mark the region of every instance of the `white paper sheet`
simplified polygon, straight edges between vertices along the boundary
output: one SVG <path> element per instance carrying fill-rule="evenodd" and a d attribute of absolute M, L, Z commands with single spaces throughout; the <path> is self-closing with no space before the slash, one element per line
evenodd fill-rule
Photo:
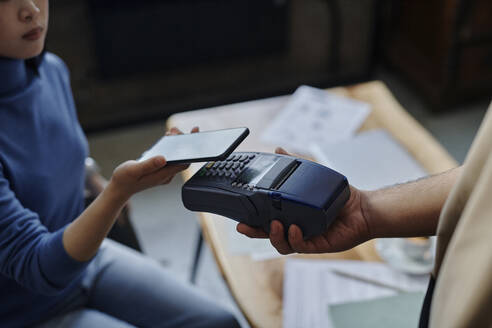
<path fill-rule="evenodd" d="M 283 328 L 299 328 L 303 327 L 318 328 L 329 328 L 333 327 L 328 311 L 329 305 L 372 299 L 380 297 L 397 295 L 396 291 L 365 282 L 335 274 L 332 270 L 337 270 L 404 289 L 410 292 L 425 290 L 429 278 L 425 276 L 409 276 L 399 272 L 382 263 L 353 261 L 307 260 L 301 259 L 288 259 L 285 264 L 284 277 L 283 304 Z"/>
<path fill-rule="evenodd" d="M 306 86 L 300 86 L 291 97 L 286 106 L 264 132 L 261 137 L 261 141 L 277 146 L 282 146 L 294 153 L 310 155 L 310 150 L 309 146 L 315 142 L 323 144 L 328 144 L 351 137 L 359 128 L 371 110 L 368 104 L 334 94 L 327 91 Z"/>
<path fill-rule="evenodd" d="M 275 248 L 270 243 L 269 239 L 253 239 L 243 235 L 237 232 L 236 229 L 237 222 L 231 220 L 227 220 L 224 224 L 228 235 L 228 249 L 231 254 L 238 255 L 250 255 L 253 260 L 258 261 L 265 260 L 281 256 Z"/>
<path fill-rule="evenodd" d="M 382 187 L 396 184 L 418 179 L 427 175 L 426 171 L 418 163 L 389 133 L 383 130 L 371 130 L 357 134 L 355 137 L 333 144 L 325 144 L 316 142 L 316 144 L 311 146 L 311 150 L 314 157 L 318 162 L 335 170 L 346 176 L 349 182 L 353 185 L 361 189 L 370 190 L 378 189 Z"/>

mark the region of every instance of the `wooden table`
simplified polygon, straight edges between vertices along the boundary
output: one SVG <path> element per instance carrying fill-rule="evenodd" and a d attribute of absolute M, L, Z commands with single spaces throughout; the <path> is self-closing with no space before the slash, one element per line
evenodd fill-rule
<path fill-rule="evenodd" d="M 227 235 L 224 231 L 224 218 L 208 213 L 200 213 L 200 219 L 205 239 L 209 243 L 222 274 L 238 304 L 252 327 L 282 327 L 282 298 L 283 264 L 286 258 L 280 258 L 259 262 L 251 260 L 249 256 L 232 255 L 227 248 Z M 414 157 L 430 174 L 440 173 L 458 165 L 435 139 L 401 107 L 383 83 L 376 81 L 348 87 L 329 89 L 333 92 L 372 104 L 372 111 L 360 130 L 383 128 L 390 132 Z M 272 152 L 275 148 L 260 142 L 259 137 L 265 128 L 287 101 L 288 97 L 272 98 L 176 114 L 170 117 L 167 126 L 176 126 L 186 131 L 197 125 L 203 130 L 208 130 L 240 126 L 247 126 L 250 130 L 250 136 L 239 146 L 238 151 L 257 151 Z M 302 255 L 302 257 L 314 257 L 376 261 L 380 260 L 375 251 L 373 240 L 348 251 L 334 254 L 318 255 Z M 197 166 L 193 166 L 190 170 L 185 171 L 183 175 L 185 179 L 190 178 Z"/>

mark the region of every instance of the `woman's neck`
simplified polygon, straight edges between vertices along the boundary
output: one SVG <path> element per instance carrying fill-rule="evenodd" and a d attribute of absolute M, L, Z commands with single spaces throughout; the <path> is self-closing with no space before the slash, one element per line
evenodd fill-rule
<path fill-rule="evenodd" d="M 11 93 L 22 89 L 22 88 L 26 87 L 29 81 L 29 74 L 24 60 L 10 59 L 11 58 L 0 57 L 0 95 Z"/>

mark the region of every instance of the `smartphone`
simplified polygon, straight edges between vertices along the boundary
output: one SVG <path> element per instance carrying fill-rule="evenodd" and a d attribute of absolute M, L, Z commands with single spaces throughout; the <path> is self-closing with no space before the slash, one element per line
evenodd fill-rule
<path fill-rule="evenodd" d="M 249 133 L 249 129 L 244 126 L 239 128 L 233 128 L 178 135 L 164 136 L 153 146 L 150 149 L 143 153 L 139 161 L 142 161 L 155 156 L 160 155 L 164 156 L 169 164 L 200 162 L 215 161 L 227 158 L 234 150 L 246 137 Z"/>

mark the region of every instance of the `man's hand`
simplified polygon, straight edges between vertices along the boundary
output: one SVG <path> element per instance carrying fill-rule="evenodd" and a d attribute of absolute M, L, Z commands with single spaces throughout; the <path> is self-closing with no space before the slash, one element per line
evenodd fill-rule
<path fill-rule="evenodd" d="M 272 221 L 269 235 L 260 228 L 254 228 L 242 223 L 237 225 L 237 231 L 252 238 L 269 238 L 273 246 L 282 254 L 289 254 L 294 252 L 301 253 L 319 253 L 336 252 L 346 250 L 356 246 L 370 239 L 371 236 L 368 219 L 364 215 L 365 197 L 365 193 L 351 186 L 351 196 L 340 212 L 338 216 L 327 230 L 323 234 L 314 237 L 308 240 L 304 240 L 301 229 L 295 225 L 288 226 L 288 242 L 285 238 L 284 227 L 280 221 Z M 281 148 L 277 148 L 275 153 L 289 155 L 286 151 Z"/>
<path fill-rule="evenodd" d="M 268 238 L 281 254 L 288 254 L 293 252 L 308 253 L 336 252 L 349 249 L 372 238 L 430 236 L 435 234 L 439 220 L 440 213 L 449 193 L 463 168 L 459 167 L 440 174 L 415 181 L 389 187 L 374 191 L 361 191 L 351 186 L 351 196 L 331 225 L 323 234 L 304 241 L 300 228 L 294 225 L 287 227 L 283 227 L 279 221 L 272 221 L 269 236 L 261 229 L 253 228 L 241 223 L 237 227 L 237 231 L 253 238 Z M 288 155 L 283 149 L 277 148 L 276 153 Z M 288 242 L 284 236 L 284 228 L 288 229 Z"/>

